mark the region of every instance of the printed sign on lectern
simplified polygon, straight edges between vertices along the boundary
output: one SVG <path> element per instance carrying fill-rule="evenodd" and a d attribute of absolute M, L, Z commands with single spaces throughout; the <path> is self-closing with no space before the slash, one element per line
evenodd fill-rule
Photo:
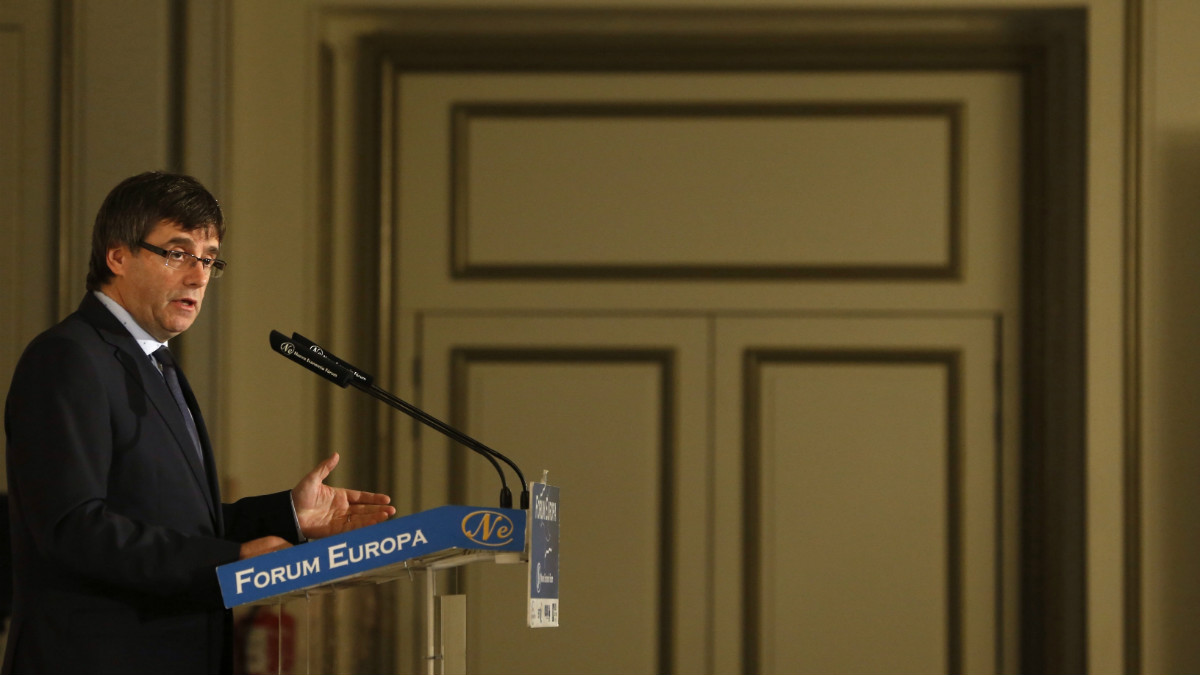
<path fill-rule="evenodd" d="M 534 482 L 531 486 L 531 503 L 529 544 L 530 565 L 529 586 L 529 608 L 528 623 L 530 627 L 558 627 L 559 620 L 559 487 Z"/>
<path fill-rule="evenodd" d="M 447 556 L 468 552 L 520 552 L 524 550 L 527 512 L 523 510 L 449 505 L 436 508 L 267 554 L 220 566 L 216 570 L 225 605 L 229 608 L 290 595 L 301 594 L 310 589 L 364 579 L 384 580 L 400 576 L 409 565 L 419 567 Z"/>

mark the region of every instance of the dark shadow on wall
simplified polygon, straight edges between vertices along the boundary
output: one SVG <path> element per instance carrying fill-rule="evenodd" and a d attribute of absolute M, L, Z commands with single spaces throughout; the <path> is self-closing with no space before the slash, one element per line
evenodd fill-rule
<path fill-rule="evenodd" d="M 1162 646 L 1161 665 L 1171 672 L 1200 672 L 1200 642 L 1196 638 L 1196 626 L 1200 625 L 1200 134 L 1166 134 L 1158 150 L 1161 160 L 1162 207 L 1157 213 L 1156 269 L 1146 269 L 1143 276 L 1156 279 L 1163 290 L 1153 305 L 1146 306 L 1142 326 L 1144 341 L 1157 347 L 1146 352 L 1146 372 L 1156 376 L 1153 382 L 1147 381 L 1146 395 L 1155 408 L 1142 410 L 1149 437 L 1160 439 L 1153 462 L 1143 460 L 1144 484 L 1156 488 L 1143 494 L 1143 539 L 1162 554 L 1151 574 L 1142 574 L 1145 581 L 1156 586 L 1148 594 L 1162 599 L 1161 615 L 1155 621 L 1157 635 L 1146 633 L 1147 642 Z"/>

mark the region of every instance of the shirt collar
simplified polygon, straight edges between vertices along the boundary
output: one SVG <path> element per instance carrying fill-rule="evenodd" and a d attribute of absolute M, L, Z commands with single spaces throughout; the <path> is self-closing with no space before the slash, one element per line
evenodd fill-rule
<path fill-rule="evenodd" d="M 134 320 L 131 314 L 115 300 L 108 296 L 103 292 L 98 290 L 93 293 L 98 299 L 130 333 L 143 351 L 149 355 L 168 344 L 164 341 L 159 341 L 154 338 Z"/>

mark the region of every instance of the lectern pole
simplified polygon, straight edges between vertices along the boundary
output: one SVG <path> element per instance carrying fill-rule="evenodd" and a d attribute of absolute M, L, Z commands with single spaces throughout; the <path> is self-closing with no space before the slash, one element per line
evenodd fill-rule
<path fill-rule="evenodd" d="M 462 556 L 456 559 L 431 564 L 423 571 L 426 575 L 426 645 L 427 675 L 466 675 L 466 596 L 461 594 L 437 596 L 436 575 L 439 570 L 456 568 L 471 561 L 492 560 L 502 562 L 494 553 L 486 552 Z"/>
<path fill-rule="evenodd" d="M 436 569 L 429 568 L 425 570 L 426 584 L 426 608 L 425 612 L 426 624 L 426 645 L 427 675 L 439 675 L 437 666 L 438 656 L 436 652 L 436 617 L 435 613 L 436 575 Z"/>

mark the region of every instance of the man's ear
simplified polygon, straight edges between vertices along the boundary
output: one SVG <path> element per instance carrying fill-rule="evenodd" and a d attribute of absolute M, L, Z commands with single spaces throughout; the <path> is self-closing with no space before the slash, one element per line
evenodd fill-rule
<path fill-rule="evenodd" d="M 123 276 L 127 265 L 129 264 L 132 253 L 129 248 L 123 244 L 119 244 L 108 248 L 106 255 L 106 262 L 111 272 L 116 276 Z"/>

